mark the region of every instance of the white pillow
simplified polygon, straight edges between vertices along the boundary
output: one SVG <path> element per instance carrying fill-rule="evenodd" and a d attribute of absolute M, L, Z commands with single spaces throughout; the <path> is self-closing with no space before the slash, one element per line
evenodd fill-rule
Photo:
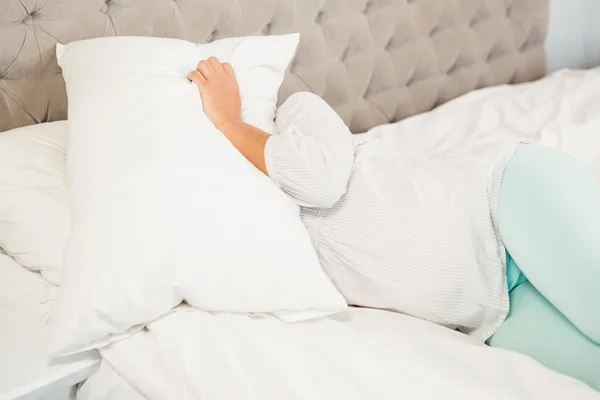
<path fill-rule="evenodd" d="M 70 233 L 70 214 L 68 200 L 67 180 L 65 168 L 65 157 L 67 138 L 67 125 L 66 121 L 29 126 L 11 130 L 0 134 L 0 246 L 21 265 L 35 271 L 40 271 L 43 277 L 53 284 L 59 285 L 64 250 Z"/>
<path fill-rule="evenodd" d="M 58 47 L 57 55 L 67 84 L 70 138 L 67 163 L 72 207 L 73 231 L 67 248 L 62 282 L 52 319 L 49 352 L 55 356 L 104 345 L 114 339 L 116 334 L 131 332 L 184 301 L 203 310 L 248 313 L 271 313 L 289 320 L 301 320 L 340 311 L 347 305 L 321 269 L 308 235 L 299 218 L 298 210 L 270 179 L 255 169 L 205 117 L 197 87 L 185 78 L 200 60 L 213 55 L 233 65 L 240 84 L 244 119 L 268 131 L 273 131 L 277 92 L 298 43 L 298 35 L 227 39 L 202 46 L 179 40 L 129 37 L 93 39 Z"/>

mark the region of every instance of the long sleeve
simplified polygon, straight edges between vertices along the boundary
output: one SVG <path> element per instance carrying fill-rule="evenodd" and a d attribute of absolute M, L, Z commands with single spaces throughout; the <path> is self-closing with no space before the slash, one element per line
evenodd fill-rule
<path fill-rule="evenodd" d="M 353 136 L 342 120 L 324 100 L 311 93 L 298 93 L 291 96 L 277 111 L 276 124 L 280 134 L 271 136 L 265 145 L 265 162 L 269 176 L 276 183 L 302 207 L 330 208 L 344 195 L 352 169 L 355 149 Z"/>

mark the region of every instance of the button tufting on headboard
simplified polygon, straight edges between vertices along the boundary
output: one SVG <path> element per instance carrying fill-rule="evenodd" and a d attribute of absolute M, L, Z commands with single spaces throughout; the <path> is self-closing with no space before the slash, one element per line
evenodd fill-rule
<path fill-rule="evenodd" d="M 33 14 L 27 14 L 25 18 L 22 21 L 23 24 L 30 25 L 33 23 Z"/>
<path fill-rule="evenodd" d="M 181 38 L 196 42 L 205 42 L 232 36 L 301 32 L 301 41 L 296 58 L 289 69 L 280 91 L 280 102 L 296 91 L 312 91 L 323 97 L 355 132 L 422 112 L 471 90 L 491 85 L 532 80 L 545 74 L 544 42 L 548 15 L 548 0 L 163 0 L 142 1 L 121 0 L 0 0 L 0 131 L 34 123 L 66 118 L 66 99 L 64 83 L 54 55 L 55 44 L 107 35 L 133 35 Z"/>
<path fill-rule="evenodd" d="M 316 15 L 314 19 L 314 21 L 318 24 L 320 24 L 322 21 L 324 17 L 324 12 L 321 10 L 319 10 L 319 11 Z"/>
<path fill-rule="evenodd" d="M 208 42 L 212 42 L 216 38 L 217 32 L 216 30 L 211 30 L 208 35 L 204 38 L 203 42 L 208 43 Z"/>
<path fill-rule="evenodd" d="M 262 30 L 263 35 L 269 35 L 271 32 L 272 25 L 271 22 L 270 22 L 265 25 L 265 26 Z"/>

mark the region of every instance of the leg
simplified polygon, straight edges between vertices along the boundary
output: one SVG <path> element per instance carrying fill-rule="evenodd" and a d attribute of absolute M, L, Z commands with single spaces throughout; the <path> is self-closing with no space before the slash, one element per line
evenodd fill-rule
<path fill-rule="evenodd" d="M 600 185 L 591 174 L 570 157 L 557 150 L 533 145 L 521 145 L 506 168 L 501 188 L 498 213 L 499 231 L 508 251 L 531 284 L 584 334 L 594 341 L 600 344 Z"/>
<path fill-rule="evenodd" d="M 500 328 L 488 341 L 489 346 L 508 349 L 528 355 L 550 368 L 583 381 L 595 389 L 600 390 L 600 346 L 589 339 L 576 328 L 529 283 L 524 283 L 510 293 L 511 310 L 506 320 Z"/>

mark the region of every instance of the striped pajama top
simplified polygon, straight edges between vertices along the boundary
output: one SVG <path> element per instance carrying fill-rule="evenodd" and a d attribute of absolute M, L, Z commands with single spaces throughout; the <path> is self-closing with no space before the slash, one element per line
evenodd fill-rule
<path fill-rule="evenodd" d="M 393 310 L 456 329 L 482 341 L 491 336 L 506 318 L 509 304 L 505 268 L 505 250 L 497 230 L 496 213 L 500 184 L 504 168 L 518 143 L 470 145 L 436 156 L 405 159 L 383 138 L 374 138 L 361 142 L 352 135 L 339 116 L 319 97 L 304 92 L 290 97 L 277 111 L 276 124 L 280 133 L 269 138 L 265 148 L 265 159 L 269 177 L 300 206 L 301 218 L 311 237 L 323 269 L 350 305 Z"/>

